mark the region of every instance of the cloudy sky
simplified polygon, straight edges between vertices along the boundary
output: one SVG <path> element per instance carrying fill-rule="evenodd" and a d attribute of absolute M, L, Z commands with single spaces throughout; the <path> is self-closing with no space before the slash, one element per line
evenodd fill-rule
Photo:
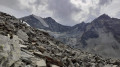
<path fill-rule="evenodd" d="M 120 18 L 120 9 L 119 4 L 120 6 L 120 0 L 0 0 L 0 11 L 2 11 L 8 13 L 17 17 L 18 18 L 32 14 L 43 17 L 51 17 L 57 21 L 58 22 L 65 25 L 74 25 L 78 23 L 81 23 L 83 21 L 88 22 L 92 21 L 92 20 L 100 15 L 105 13 L 106 14 L 107 14 L 112 17 Z"/>

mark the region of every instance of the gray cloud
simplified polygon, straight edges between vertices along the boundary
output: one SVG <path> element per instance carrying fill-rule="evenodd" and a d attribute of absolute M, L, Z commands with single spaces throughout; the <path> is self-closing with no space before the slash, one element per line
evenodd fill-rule
<path fill-rule="evenodd" d="M 30 10 L 25 9 L 21 9 L 21 7 L 23 7 L 19 0 L 0 0 L 0 11 L 5 12 L 9 14 L 13 15 L 17 17 L 22 17 L 31 13 L 29 12 Z"/>
<path fill-rule="evenodd" d="M 118 0 L 72 0 L 75 1 L 80 1 L 75 3 L 74 3 L 69 0 L 0 0 L 0 5 L 1 5 L 6 7 L 8 7 L 6 8 L 2 8 L 2 9 L 6 9 L 8 10 L 6 12 L 10 13 L 9 12 L 9 10 L 12 9 L 14 13 L 18 13 L 16 14 L 18 15 L 14 14 L 15 15 L 18 16 L 19 14 L 24 16 L 24 15 L 33 14 L 38 15 L 44 17 L 50 16 L 52 17 L 60 23 L 62 24 L 69 25 L 73 25 L 77 23 L 79 23 L 83 21 L 87 22 L 91 21 L 95 18 L 104 13 L 106 13 L 111 16 L 116 17 L 120 17 L 118 14 L 120 14 L 120 9 L 117 8 L 120 8 L 114 5 L 119 5 L 120 1 Z M 9 8 L 11 9 L 8 9 L 7 8 Z M 113 13 L 115 14 L 110 14 Z M 111 10 L 112 9 L 114 10 Z"/>
<path fill-rule="evenodd" d="M 28 4 L 31 6 L 35 6 L 36 9 L 38 9 L 40 5 L 44 6 L 45 5 L 44 2 L 45 0 L 44 1 L 40 0 L 34 0 L 34 2 L 29 2 Z"/>
<path fill-rule="evenodd" d="M 59 21 L 64 24 L 69 24 L 67 23 L 72 24 L 76 21 L 73 21 L 71 16 L 73 12 L 74 13 L 79 12 L 82 10 L 80 8 L 76 8 L 69 0 L 50 0 L 52 1 L 48 0 L 48 10 L 49 8 L 52 12 L 53 10 L 54 16 L 54 17 L 58 18 L 62 21 Z"/>
<path fill-rule="evenodd" d="M 82 0 L 82 2 L 86 3 L 86 0 Z"/>
<path fill-rule="evenodd" d="M 108 4 L 112 2 L 112 0 L 99 0 L 99 5 L 104 5 Z"/>
<path fill-rule="evenodd" d="M 12 9 L 19 10 L 19 8 L 17 8 L 21 5 L 20 4 L 18 0 L 0 0 L 0 5 L 2 5 L 8 7 Z"/>
<path fill-rule="evenodd" d="M 94 10 L 91 6 L 89 9 L 89 14 L 86 15 L 88 15 L 85 21 L 86 22 L 90 22 L 94 19 L 96 18 L 96 15 L 97 17 L 99 13 L 100 15 L 100 7 L 98 7 L 95 9 Z M 94 14 L 95 14 L 95 15 L 94 16 Z"/>
<path fill-rule="evenodd" d="M 101 15 L 101 11 L 102 9 L 100 8 L 105 7 L 104 5 L 108 6 L 111 2 L 112 4 L 112 0 L 99 0 L 99 3 L 94 6 L 88 8 L 89 12 L 89 13 L 84 16 L 88 16 L 84 18 L 87 18 L 83 21 L 88 22 L 90 22 L 96 18 L 100 15 Z M 87 1 L 85 0 L 85 4 Z M 90 0 L 92 1 L 93 1 L 94 0 Z M 94 2 L 92 2 L 92 3 L 93 3 Z M 84 15 L 84 14 L 83 13 L 83 15 Z"/>

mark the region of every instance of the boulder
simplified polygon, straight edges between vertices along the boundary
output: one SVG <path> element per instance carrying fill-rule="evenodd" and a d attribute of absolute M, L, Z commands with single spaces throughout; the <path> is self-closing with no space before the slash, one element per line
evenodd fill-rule
<path fill-rule="evenodd" d="M 37 47 L 40 52 L 44 53 L 45 50 L 46 52 L 46 50 L 43 46 L 39 46 Z"/>
<path fill-rule="evenodd" d="M 38 57 L 43 58 L 45 58 L 45 56 L 40 52 L 34 52 L 33 54 Z"/>
<path fill-rule="evenodd" d="M 56 65 L 55 65 L 51 65 L 51 67 L 61 67 Z"/>
<path fill-rule="evenodd" d="M 11 38 L 10 40 L 10 38 L 6 36 L 0 35 L 0 59 L 1 63 L 0 61 L 0 67 L 9 67 L 14 63 L 20 59 L 20 52 L 19 39 L 18 37 L 14 35 L 12 40 Z"/>
<path fill-rule="evenodd" d="M 117 67 L 117 65 L 113 65 L 112 67 Z"/>
<path fill-rule="evenodd" d="M 20 47 L 23 48 L 27 48 L 27 46 L 26 45 L 22 45 L 21 43 Z"/>
<path fill-rule="evenodd" d="M 36 65 L 39 67 L 46 67 L 46 61 L 43 59 L 38 60 L 36 61 Z"/>
<path fill-rule="evenodd" d="M 24 41 L 28 41 L 28 35 L 24 32 L 22 30 L 18 30 L 17 35 L 18 37 Z"/>
<path fill-rule="evenodd" d="M 24 58 L 26 57 L 22 58 L 21 57 L 22 62 L 23 62 L 27 65 L 33 64 L 32 63 L 32 59 L 31 61 L 29 56 L 29 58 Z"/>

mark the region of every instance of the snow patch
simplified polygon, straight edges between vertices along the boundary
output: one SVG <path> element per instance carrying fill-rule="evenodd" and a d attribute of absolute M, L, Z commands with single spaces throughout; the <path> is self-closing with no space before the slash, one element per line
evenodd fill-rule
<path fill-rule="evenodd" d="M 28 26 L 30 26 L 27 22 L 23 21 L 23 23 L 24 23 Z"/>
<path fill-rule="evenodd" d="M 20 21 L 24 23 L 28 26 L 30 26 L 28 23 L 22 20 Z"/>

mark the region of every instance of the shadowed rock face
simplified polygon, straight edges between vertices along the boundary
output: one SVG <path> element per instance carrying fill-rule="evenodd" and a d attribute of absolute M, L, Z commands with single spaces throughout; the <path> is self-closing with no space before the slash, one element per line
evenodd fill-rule
<path fill-rule="evenodd" d="M 110 17 L 106 15 L 103 15 L 101 16 L 97 19 L 94 21 L 92 21 L 98 25 L 96 25 L 94 26 L 99 26 L 100 28 L 100 25 L 105 27 L 107 29 L 106 32 L 112 32 L 113 35 L 118 42 L 120 42 L 120 29 L 119 31 L 120 27 L 120 20 L 115 18 L 110 18 Z M 107 18 L 101 18 L 105 16 Z M 98 23 L 99 23 L 100 24 L 98 24 Z"/>
<path fill-rule="evenodd" d="M 86 50 L 97 53 L 98 54 L 102 55 L 106 57 L 108 57 L 120 58 L 119 55 L 120 57 L 120 54 L 118 52 L 120 51 L 119 47 L 120 49 L 119 35 L 115 34 L 120 32 L 118 31 L 119 29 L 120 21 L 119 19 L 115 19 L 114 17 L 114 19 L 109 17 L 110 16 L 104 15 L 103 15 L 99 17 L 93 21 L 92 21 L 91 25 L 87 25 L 90 26 L 90 29 L 88 28 L 89 29 L 88 32 L 92 27 L 94 28 L 94 32 L 96 32 L 99 37 L 95 38 L 92 38 L 85 41 L 87 41 L 87 45 L 86 48 L 87 46 Z M 117 48 L 115 50 L 115 46 L 119 48 Z M 95 33 L 94 34 L 95 36 Z"/>
<path fill-rule="evenodd" d="M 49 30 L 55 32 L 64 32 L 69 31 L 71 27 L 69 26 L 65 26 L 58 23 L 53 19 L 50 17 L 46 17 L 48 18 L 43 18 L 49 26 Z"/>
<path fill-rule="evenodd" d="M 23 23 L 19 20 L 14 17 L 11 16 L 5 13 L 0 12 L 0 48 L 0 67 L 82 67 L 97 67 L 116 66 L 120 67 L 120 61 L 118 60 L 110 59 L 106 59 L 98 55 L 93 54 L 76 49 L 74 49 L 70 47 L 65 45 L 59 41 L 56 40 L 52 37 L 46 32 L 44 32 L 35 28 L 28 26 L 24 23 Z M 97 36 L 93 36 L 92 35 L 90 31 L 89 34 L 92 37 L 88 38 L 87 39 L 88 34 L 85 34 L 84 36 L 85 40 L 88 40 L 92 38 L 98 38 Z M 115 46 L 111 46 L 115 49 L 120 49 L 116 47 L 118 46 L 117 45 Z M 94 33 L 93 31 L 92 33 Z"/>
<path fill-rule="evenodd" d="M 24 20 L 26 22 L 30 22 L 28 24 L 33 27 L 36 28 L 45 28 L 45 26 L 38 20 L 40 19 L 38 19 L 33 15 L 28 16 L 30 17 L 23 17 L 25 18 L 21 20 Z"/>

